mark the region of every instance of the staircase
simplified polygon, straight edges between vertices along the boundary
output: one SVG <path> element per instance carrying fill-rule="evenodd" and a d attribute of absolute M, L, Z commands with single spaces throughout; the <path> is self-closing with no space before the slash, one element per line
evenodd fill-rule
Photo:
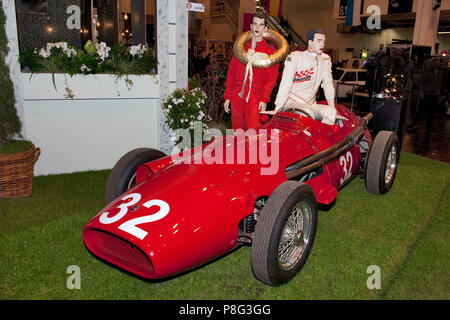
<path fill-rule="evenodd" d="M 217 1 L 218 4 L 215 5 L 211 4 L 210 13 L 210 17 L 213 18 L 220 18 L 225 17 L 231 26 L 232 26 L 234 33 L 236 33 L 238 29 L 238 25 L 239 15 L 234 10 L 227 2 L 226 0 L 222 1 Z"/>
<path fill-rule="evenodd" d="M 300 36 L 287 24 L 281 26 L 279 18 L 271 17 L 273 16 L 268 15 L 264 7 L 256 5 L 256 12 L 265 16 L 267 24 L 269 28 L 278 32 L 289 41 L 292 40 L 297 47 L 302 47 L 306 46 L 306 43 L 301 36 Z"/>

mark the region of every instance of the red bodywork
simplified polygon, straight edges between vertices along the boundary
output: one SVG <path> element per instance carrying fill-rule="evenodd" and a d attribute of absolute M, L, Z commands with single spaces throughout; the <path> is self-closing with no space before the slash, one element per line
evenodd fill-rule
<path fill-rule="evenodd" d="M 359 119 L 344 107 L 337 105 L 338 114 L 348 119 L 337 125 L 330 126 L 297 114 L 279 112 L 260 129 L 246 138 L 246 152 L 253 147 L 252 142 L 266 138 L 265 130 L 278 129 L 280 134 L 267 141 L 267 148 L 276 141 L 279 147 L 278 170 L 273 175 L 262 175 L 260 169 L 270 165 L 258 163 L 230 164 L 230 160 L 223 164 L 208 164 L 208 160 L 222 147 L 227 151 L 237 147 L 224 137 L 194 150 L 204 154 L 203 162 L 187 164 L 168 156 L 142 165 L 137 169 L 137 184 L 108 205 L 84 227 L 83 236 L 87 248 L 95 255 L 117 266 L 147 279 L 163 278 L 190 269 L 226 253 L 239 245 L 238 238 L 238 226 L 240 221 L 254 211 L 255 200 L 264 196 L 269 197 L 280 184 L 287 180 L 285 170 L 289 165 L 325 149 L 343 140 L 359 123 Z M 336 198 L 338 189 L 359 172 L 361 161 L 360 149 L 357 142 L 346 154 L 324 166 L 319 175 L 304 182 L 313 188 L 318 202 L 328 204 Z M 371 143 L 372 139 L 366 129 L 365 140 Z"/>

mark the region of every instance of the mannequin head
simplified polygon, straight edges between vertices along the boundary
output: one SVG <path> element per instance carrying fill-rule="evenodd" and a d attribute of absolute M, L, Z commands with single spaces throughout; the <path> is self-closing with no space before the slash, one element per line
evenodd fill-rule
<path fill-rule="evenodd" d="M 319 29 L 314 29 L 307 33 L 306 40 L 308 47 L 309 51 L 317 54 L 321 54 L 323 49 L 325 45 L 325 35 L 323 30 Z"/>
<path fill-rule="evenodd" d="M 266 20 L 265 22 L 265 17 L 257 14 L 256 13 L 253 17 L 252 24 L 251 22 L 250 28 L 252 35 L 252 40 L 258 42 L 262 40 L 263 36 L 263 34 L 267 31 Z"/>

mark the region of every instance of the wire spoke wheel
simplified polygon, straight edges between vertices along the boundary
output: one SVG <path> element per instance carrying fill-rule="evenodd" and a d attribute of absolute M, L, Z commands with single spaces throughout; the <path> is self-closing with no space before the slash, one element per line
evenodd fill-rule
<path fill-rule="evenodd" d="M 385 183 L 388 184 L 393 180 L 394 174 L 396 170 L 397 164 L 397 149 L 395 145 L 392 145 L 391 150 L 390 150 L 386 164 L 385 179 Z"/>
<path fill-rule="evenodd" d="M 136 172 L 134 172 L 134 173 L 130 179 L 127 186 L 127 190 L 134 186 L 136 183 Z"/>
<path fill-rule="evenodd" d="M 280 267 L 286 270 L 291 269 L 298 261 L 302 256 L 309 241 L 311 233 L 311 208 L 305 203 L 303 202 L 298 204 L 293 208 L 281 234 L 281 237 L 278 249 L 278 258 Z"/>
<path fill-rule="evenodd" d="M 317 205 L 314 193 L 310 186 L 296 181 L 287 181 L 282 184 L 272 193 L 258 218 L 252 243 L 252 268 L 256 278 L 265 283 L 274 286 L 278 286 L 292 279 L 305 263 L 311 250 L 317 226 Z"/>

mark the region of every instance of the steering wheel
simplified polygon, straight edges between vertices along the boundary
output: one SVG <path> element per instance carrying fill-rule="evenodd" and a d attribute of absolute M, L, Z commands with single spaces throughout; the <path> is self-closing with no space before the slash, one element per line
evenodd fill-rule
<path fill-rule="evenodd" d="M 296 108 L 290 108 L 286 110 L 283 111 L 286 112 L 290 112 L 296 114 L 302 115 L 310 118 L 314 119 L 316 118 L 312 115 L 308 113 L 304 110 Z"/>

